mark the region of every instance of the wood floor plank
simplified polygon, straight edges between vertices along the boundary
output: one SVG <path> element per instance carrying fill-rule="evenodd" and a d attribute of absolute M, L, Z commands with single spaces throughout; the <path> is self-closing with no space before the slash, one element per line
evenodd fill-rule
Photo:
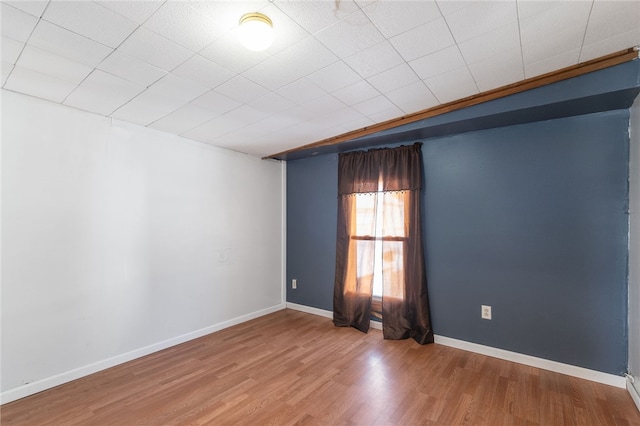
<path fill-rule="evenodd" d="M 475 425 L 619 425 L 640 426 L 640 414 L 625 390 L 435 344 L 422 346 L 412 340 L 385 341 L 377 329 L 364 334 L 354 329 L 334 327 L 329 319 L 290 310 L 283 310 L 162 351 L 2 406 L 0 416 L 1 425 L 244 425 Z"/>

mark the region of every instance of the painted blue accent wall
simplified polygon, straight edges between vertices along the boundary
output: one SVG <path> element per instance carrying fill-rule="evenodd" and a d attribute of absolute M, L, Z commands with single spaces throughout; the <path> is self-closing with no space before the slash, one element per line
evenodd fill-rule
<path fill-rule="evenodd" d="M 287 163 L 287 301 L 327 310 L 333 310 L 333 288 L 335 269 L 337 218 L 337 153 L 322 156 L 312 157 Z M 291 281 L 297 278 L 298 290 L 291 290 Z"/>
<path fill-rule="evenodd" d="M 622 374 L 627 368 L 627 243 L 629 110 L 618 110 L 423 140 L 425 176 L 423 223 L 433 328 L 437 334 L 614 374 Z M 331 154 L 287 162 L 287 301 L 331 310 L 334 274 L 337 195 L 337 155 Z M 493 320 L 480 319 L 480 304 L 492 305 Z M 298 290 L 291 290 L 290 279 L 298 278 Z"/>

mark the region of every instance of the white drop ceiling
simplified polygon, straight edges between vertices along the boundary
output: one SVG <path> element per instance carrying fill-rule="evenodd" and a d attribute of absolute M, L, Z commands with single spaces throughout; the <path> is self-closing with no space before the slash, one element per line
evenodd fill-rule
<path fill-rule="evenodd" d="M 2 59 L 2 88 L 240 152 L 261 156 L 280 152 L 585 61 L 640 44 L 640 1 L 396 1 L 330 0 L 216 1 L 1 1 Z M 275 43 L 265 52 L 251 52 L 240 45 L 236 32 L 240 15 L 258 10 L 272 18 L 275 32 Z"/>

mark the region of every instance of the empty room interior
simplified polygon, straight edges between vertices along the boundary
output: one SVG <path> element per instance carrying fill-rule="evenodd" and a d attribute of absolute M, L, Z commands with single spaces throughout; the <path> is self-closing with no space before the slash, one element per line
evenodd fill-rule
<path fill-rule="evenodd" d="M 383 425 L 640 425 L 640 1 L 266 0 L 247 1 L 111 0 L 99 1 L 1 0 L 1 283 L 0 424 L 5 425 L 332 424 Z"/>

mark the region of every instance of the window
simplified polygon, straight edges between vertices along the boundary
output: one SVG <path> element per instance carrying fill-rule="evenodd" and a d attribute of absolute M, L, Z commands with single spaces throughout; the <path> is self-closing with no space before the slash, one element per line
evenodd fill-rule
<path fill-rule="evenodd" d="M 338 168 L 338 223 L 336 247 L 336 265 L 333 320 L 336 326 L 352 326 L 366 333 L 369 329 L 371 313 L 382 318 L 383 336 L 388 339 L 400 339 L 412 337 L 421 344 L 434 342 L 430 323 L 421 230 L 420 197 L 422 183 L 421 144 L 415 145 L 359 151 L 340 154 Z"/>
<path fill-rule="evenodd" d="M 406 237 L 404 208 L 406 195 L 403 191 L 383 192 L 382 179 L 378 184 L 378 191 L 374 193 L 355 194 L 355 231 L 350 238 L 355 241 L 361 241 L 356 250 L 366 257 L 371 256 L 370 250 L 373 249 L 373 268 L 358 268 L 356 273 L 359 280 L 372 280 L 372 297 L 379 299 L 386 293 L 390 296 L 404 299 L 404 253 Z M 364 277 L 363 274 L 372 274 L 372 277 Z M 364 263 L 364 259 L 360 257 L 359 262 Z"/>

